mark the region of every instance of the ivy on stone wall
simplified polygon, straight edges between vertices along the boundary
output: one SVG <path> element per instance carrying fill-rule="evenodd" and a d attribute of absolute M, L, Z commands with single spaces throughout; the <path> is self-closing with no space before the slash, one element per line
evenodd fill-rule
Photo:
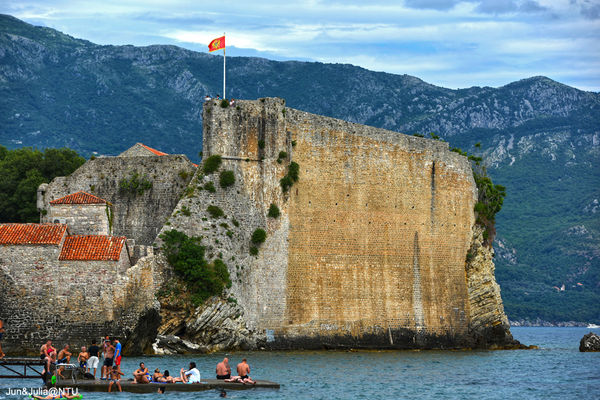
<path fill-rule="evenodd" d="M 203 167 L 203 171 L 205 175 L 211 174 L 217 171 L 221 165 L 222 161 L 222 159 L 220 155 L 212 155 L 210 156 L 204 160 Z"/>
<path fill-rule="evenodd" d="M 121 179 L 119 182 L 119 187 L 120 191 L 132 195 L 141 195 L 147 190 L 151 189 L 153 185 L 152 183 L 146 175 L 141 175 L 136 171 L 131 172 L 129 177 Z"/>
<path fill-rule="evenodd" d="M 299 180 L 299 173 L 300 169 L 298 163 L 292 161 L 288 166 L 288 170 L 285 176 L 280 180 L 280 184 L 284 193 L 288 191 L 293 185 L 293 184 Z"/>

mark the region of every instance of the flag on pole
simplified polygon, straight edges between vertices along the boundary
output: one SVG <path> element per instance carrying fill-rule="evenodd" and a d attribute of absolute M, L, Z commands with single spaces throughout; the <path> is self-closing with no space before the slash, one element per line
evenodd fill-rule
<path fill-rule="evenodd" d="M 209 52 L 211 52 L 225 48 L 225 36 L 222 36 L 211 41 L 209 45 L 208 44 L 209 50 Z"/>

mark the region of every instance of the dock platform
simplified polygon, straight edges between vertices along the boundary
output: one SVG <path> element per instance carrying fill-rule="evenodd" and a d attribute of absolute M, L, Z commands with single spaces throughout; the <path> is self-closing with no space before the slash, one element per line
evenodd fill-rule
<path fill-rule="evenodd" d="M 0 360 L 0 378 L 37 378 L 41 379 L 44 363 L 44 361 L 38 358 L 12 357 L 6 357 L 1 359 Z M 12 371 L 12 375 L 8 373 Z"/>
<path fill-rule="evenodd" d="M 229 390 L 245 390 L 257 388 L 279 389 L 280 385 L 274 382 L 263 380 L 257 380 L 255 385 L 230 382 L 224 382 L 223 380 L 211 379 L 201 380 L 201 383 L 188 384 L 182 383 L 154 383 L 144 384 L 132 383 L 132 381 L 120 381 L 123 392 L 140 393 L 156 393 L 160 387 L 164 387 L 166 392 L 194 392 L 218 389 Z M 75 382 L 64 380 L 57 383 L 55 387 L 60 389 L 69 388 L 78 389 L 79 392 L 108 392 L 109 380 L 78 380 Z M 118 391 L 118 387 L 113 384 L 112 391 Z"/>

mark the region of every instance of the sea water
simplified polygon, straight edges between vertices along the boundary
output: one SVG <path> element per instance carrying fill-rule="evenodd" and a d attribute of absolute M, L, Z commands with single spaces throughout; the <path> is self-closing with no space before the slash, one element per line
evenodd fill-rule
<path fill-rule="evenodd" d="M 511 329 L 514 337 L 525 344 L 539 345 L 539 350 L 477 351 L 305 351 L 283 352 L 238 352 L 188 356 L 124 357 L 122 369 L 128 379 L 142 360 L 152 373 L 155 368 L 168 369 L 172 375 L 178 375 L 180 369 L 192 361 L 196 362 L 203 378 L 214 378 L 216 364 L 227 356 L 233 369 L 244 356 L 248 359 L 252 378 L 269 380 L 282 384 L 280 389 L 252 389 L 244 391 L 227 391 L 227 398 L 240 399 L 547 399 L 600 399 L 600 353 L 579 353 L 578 348 L 580 339 L 591 330 L 600 334 L 600 329 L 515 327 Z M 220 394 L 217 390 L 193 393 L 169 392 L 168 385 L 166 394 L 98 393 L 83 393 L 83 399 L 102 399 L 113 398 L 122 400 L 159 398 L 174 399 L 218 399 Z M 40 388 L 38 379 L 0 379 L 0 399 L 13 399 L 26 397 L 8 394 L 9 389 Z"/>

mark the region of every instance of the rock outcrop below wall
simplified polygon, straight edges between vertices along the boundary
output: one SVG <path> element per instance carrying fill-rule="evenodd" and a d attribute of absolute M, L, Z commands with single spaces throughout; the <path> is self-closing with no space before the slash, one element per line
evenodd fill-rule
<path fill-rule="evenodd" d="M 234 283 L 228 294 L 238 300 L 252 343 L 272 349 L 361 347 L 368 348 L 443 348 L 504 346 L 511 339 L 498 292 L 480 293 L 477 282 L 494 282 L 492 259 L 484 259 L 490 266 L 465 269 L 467 254 L 472 247 L 474 234 L 476 189 L 468 159 L 449 151 L 447 143 L 404 135 L 285 108 L 282 99 L 262 99 L 258 101 L 239 101 L 237 107 L 221 108 L 216 101 L 206 103 L 204 109 L 204 157 L 219 154 L 224 160 L 221 170 L 232 170 L 236 178 L 235 186 L 219 188 L 217 174 L 205 176 L 198 172 L 190 184 L 196 190 L 181 200 L 164 230 L 177 229 L 191 235 L 202 236 L 210 258 L 221 257 L 228 265 Z M 300 165 L 300 178 L 286 194 L 279 183 L 292 160 Z M 250 255 L 250 237 L 254 228 L 264 228 L 268 235 L 257 256 Z M 211 203 L 223 209 L 225 217 L 214 220 L 205 210 Z M 267 216 L 270 204 L 276 204 L 282 212 L 278 219 Z M 210 180 L 217 188 L 215 193 L 199 189 Z M 479 271 L 469 278 L 470 270 Z"/>

